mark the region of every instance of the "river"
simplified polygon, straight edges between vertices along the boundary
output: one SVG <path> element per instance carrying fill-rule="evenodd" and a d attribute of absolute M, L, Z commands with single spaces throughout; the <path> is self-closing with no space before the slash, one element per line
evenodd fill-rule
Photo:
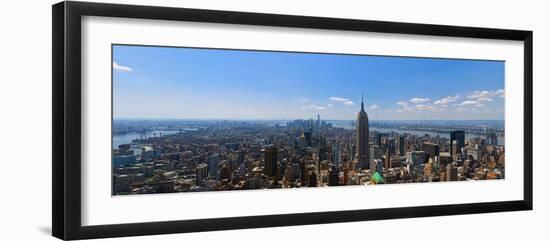
<path fill-rule="evenodd" d="M 112 147 L 117 149 L 119 145 L 126 144 L 130 144 L 133 140 L 138 139 L 142 136 L 137 132 L 133 132 L 131 133 L 122 134 L 118 135 L 114 135 L 112 141 Z M 178 133 L 180 132 L 176 130 L 164 130 L 162 131 L 155 131 L 147 132 L 146 135 L 148 137 L 153 137 L 155 134 L 158 138 L 159 135 L 168 135 Z M 144 137 L 145 139 L 145 134 Z"/>

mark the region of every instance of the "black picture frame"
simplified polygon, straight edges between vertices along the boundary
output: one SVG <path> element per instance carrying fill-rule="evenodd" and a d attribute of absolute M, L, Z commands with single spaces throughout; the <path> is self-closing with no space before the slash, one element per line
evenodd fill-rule
<path fill-rule="evenodd" d="M 375 21 L 256 13 L 128 5 L 82 2 L 69 2 L 59 2 L 52 6 L 53 25 L 52 44 L 53 113 L 52 128 L 53 133 L 52 168 L 53 179 L 52 210 L 52 235 L 61 239 L 80 239 L 159 234 L 283 226 L 404 218 L 480 213 L 527 210 L 532 210 L 533 199 L 532 178 L 532 144 L 533 88 L 532 75 L 533 35 L 532 31 L 498 29 Z M 304 213 L 192 220 L 153 222 L 140 222 L 125 224 L 82 226 L 81 221 L 81 87 L 81 20 L 82 16 L 95 16 L 183 21 L 305 28 L 438 36 L 442 36 L 524 41 L 524 190 L 523 199 L 498 202 L 475 203 L 361 210 L 348 210 L 328 212 Z"/>

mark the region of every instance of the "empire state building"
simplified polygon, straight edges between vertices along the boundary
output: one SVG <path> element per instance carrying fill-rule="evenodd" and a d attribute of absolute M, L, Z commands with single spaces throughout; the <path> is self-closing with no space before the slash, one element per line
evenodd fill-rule
<path fill-rule="evenodd" d="M 369 168 L 369 129 L 368 118 L 367 114 L 364 109 L 363 97 L 362 95 L 361 110 L 357 115 L 356 126 L 356 146 L 357 150 L 356 155 L 358 162 L 358 167 L 364 169 Z"/>

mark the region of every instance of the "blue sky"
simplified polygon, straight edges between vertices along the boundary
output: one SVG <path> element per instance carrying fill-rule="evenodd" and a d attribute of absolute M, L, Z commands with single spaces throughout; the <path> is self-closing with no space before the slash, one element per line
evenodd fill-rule
<path fill-rule="evenodd" d="M 370 119 L 387 120 L 438 120 L 485 119 L 502 120 L 504 116 L 504 62 L 490 61 L 346 55 L 205 49 L 114 45 L 113 50 L 113 109 L 115 119 L 131 118 L 192 119 L 288 119 L 311 118 L 319 112 L 323 119 L 333 119 L 352 120 L 360 108 L 361 94 L 364 93 L 365 107 Z"/>

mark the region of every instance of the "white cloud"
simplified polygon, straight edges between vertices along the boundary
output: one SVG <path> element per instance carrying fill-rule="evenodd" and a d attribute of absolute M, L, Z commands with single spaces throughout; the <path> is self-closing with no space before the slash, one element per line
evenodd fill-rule
<path fill-rule="evenodd" d="M 408 103 L 405 101 L 398 101 L 396 104 L 401 107 L 401 109 L 397 109 L 396 112 L 412 111 L 415 110 L 411 107 L 409 107 Z"/>
<path fill-rule="evenodd" d="M 446 96 L 438 99 L 434 99 L 426 97 L 416 97 L 406 100 L 401 100 L 395 103 L 398 107 L 394 109 L 394 112 L 401 113 L 410 113 L 428 111 L 454 111 L 458 112 L 473 111 L 482 111 L 488 102 L 494 101 L 494 97 L 501 97 L 505 94 L 503 89 L 498 89 L 496 90 L 480 90 L 471 92 L 463 98 L 460 94 Z M 449 107 L 454 105 L 457 109 L 450 110 Z"/>
<path fill-rule="evenodd" d="M 457 95 L 455 96 L 448 96 L 441 99 L 435 101 L 434 104 L 435 105 L 439 105 L 445 107 L 450 103 L 455 102 L 461 96 Z"/>
<path fill-rule="evenodd" d="M 433 106 L 424 104 L 419 104 L 415 106 L 415 109 L 418 110 L 433 110 L 434 108 Z"/>
<path fill-rule="evenodd" d="M 125 66 L 123 66 L 116 63 L 118 62 L 113 62 L 113 69 L 117 71 L 126 72 L 132 72 L 133 70 L 132 68 Z"/>
<path fill-rule="evenodd" d="M 499 89 L 495 91 L 495 94 L 502 98 L 504 98 L 505 93 L 504 89 Z"/>
<path fill-rule="evenodd" d="M 458 106 L 479 107 L 483 107 L 485 106 L 484 102 L 490 102 L 494 100 L 493 98 L 496 97 L 503 97 L 504 93 L 504 89 L 498 89 L 496 90 L 477 90 L 470 93 L 466 98 L 466 100 L 459 104 L 458 105 Z M 465 111 L 462 109 L 458 110 L 461 111 Z"/>
<path fill-rule="evenodd" d="M 345 105 L 350 106 L 354 105 L 354 102 L 349 99 L 341 97 L 330 97 L 329 99 L 332 101 L 340 102 Z"/>
<path fill-rule="evenodd" d="M 372 110 L 375 110 L 379 108 L 377 104 L 374 104 L 370 106 L 371 111 Z"/>
<path fill-rule="evenodd" d="M 398 105 L 402 107 L 407 107 L 408 105 L 408 103 L 404 101 L 400 101 L 396 103 Z"/>
<path fill-rule="evenodd" d="M 304 97 L 300 97 L 297 99 L 301 102 L 308 102 L 311 100 L 308 98 Z"/>
<path fill-rule="evenodd" d="M 314 104 L 310 104 L 310 105 L 300 107 L 303 109 L 307 109 L 320 110 L 325 110 L 326 108 L 327 107 L 319 106 Z"/>
<path fill-rule="evenodd" d="M 499 97 L 504 98 L 504 89 L 499 89 L 495 90 L 478 90 L 470 93 L 467 97 L 469 99 L 476 100 L 479 102 L 487 101 L 491 101 L 493 100 L 492 97 Z"/>
<path fill-rule="evenodd" d="M 480 102 L 485 102 L 483 101 L 487 102 L 488 101 L 489 102 L 494 100 L 492 98 L 484 97 L 480 97 L 482 98 L 478 98 L 477 101 Z"/>
<path fill-rule="evenodd" d="M 341 97 L 330 97 L 329 99 L 333 101 L 341 102 L 345 102 L 350 101 L 349 99 Z"/>
<path fill-rule="evenodd" d="M 327 107 L 334 107 L 334 105 L 332 104 L 327 104 Z"/>
<path fill-rule="evenodd" d="M 471 93 L 471 94 L 466 97 L 469 99 L 475 99 L 482 98 L 491 97 L 493 96 L 492 92 L 485 90 L 478 90 Z"/>
<path fill-rule="evenodd" d="M 430 98 L 423 98 L 419 97 L 415 97 L 409 100 L 410 102 L 415 104 L 424 103 L 430 101 Z"/>
<path fill-rule="evenodd" d="M 480 104 L 476 101 L 472 100 L 467 100 L 463 101 L 460 105 L 459 103 L 459 106 L 471 106 Z"/>

